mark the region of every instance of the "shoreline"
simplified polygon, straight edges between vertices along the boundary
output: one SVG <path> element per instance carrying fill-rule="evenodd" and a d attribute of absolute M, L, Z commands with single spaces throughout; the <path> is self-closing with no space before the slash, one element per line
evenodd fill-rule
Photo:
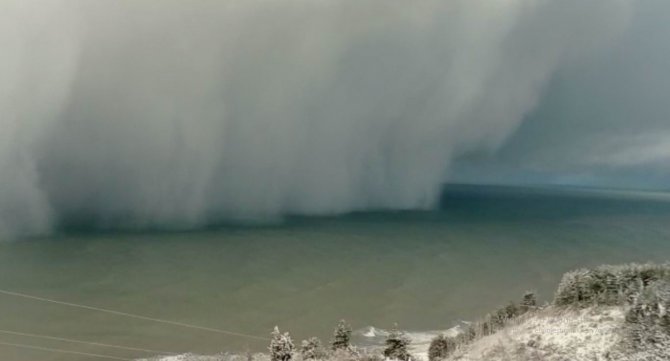
<path fill-rule="evenodd" d="M 519 305 L 509 304 L 464 327 L 458 326 L 444 331 L 400 332 L 410 342 L 406 347 L 412 361 L 545 361 L 561 360 L 582 361 L 601 360 L 624 361 L 665 361 L 670 352 L 670 264 L 657 265 L 649 263 L 599 267 L 592 269 L 580 269 L 564 274 L 553 301 L 541 306 L 534 306 L 534 294 L 527 293 Z M 376 361 L 393 359 L 381 356 L 384 347 L 378 342 L 385 337 L 388 345 L 389 331 L 368 327 L 367 331 L 359 330 L 358 335 L 375 341 L 369 346 L 352 346 L 345 352 L 330 352 L 324 347 L 317 358 L 291 349 L 288 360 L 311 361 Z M 152 361 L 267 361 L 273 359 L 267 353 L 252 354 L 225 354 L 206 356 L 188 354 L 137 360 Z"/>

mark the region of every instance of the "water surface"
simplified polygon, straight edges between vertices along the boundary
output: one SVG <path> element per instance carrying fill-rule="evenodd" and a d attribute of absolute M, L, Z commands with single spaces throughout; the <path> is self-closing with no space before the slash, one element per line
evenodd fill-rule
<path fill-rule="evenodd" d="M 427 212 L 372 212 L 337 217 L 293 218 L 272 226 L 223 227 L 195 232 L 62 232 L 54 237 L 0 243 L 0 288 L 66 301 L 265 337 L 275 324 L 290 331 L 297 340 L 316 335 L 328 340 L 333 324 L 344 317 L 358 330 L 370 325 L 385 328 L 397 322 L 408 331 L 447 329 L 462 320 L 472 319 L 508 300 L 517 300 L 526 289 L 536 289 L 544 301 L 551 298 L 562 273 L 576 267 L 625 262 L 666 261 L 670 259 L 670 196 L 662 193 L 641 193 L 555 188 L 520 188 L 448 185 L 439 210 Z M 0 329 L 170 351 L 209 354 L 224 351 L 264 350 L 265 342 L 187 329 L 0 295 Z M 20 343 L 135 358 L 143 354 L 0 334 L 0 342 Z M 0 347 L 2 361 L 48 360 L 88 360 L 92 358 Z"/>

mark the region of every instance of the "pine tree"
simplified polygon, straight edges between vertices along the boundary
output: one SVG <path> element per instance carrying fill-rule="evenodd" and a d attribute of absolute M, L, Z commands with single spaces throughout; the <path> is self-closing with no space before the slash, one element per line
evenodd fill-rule
<path fill-rule="evenodd" d="M 323 350 L 321 341 L 316 337 L 312 337 L 302 341 L 301 345 L 301 349 L 300 349 L 303 360 L 314 360 L 321 359 L 325 356 Z"/>
<path fill-rule="evenodd" d="M 406 335 L 406 334 L 399 329 L 397 323 L 388 336 L 385 342 L 386 347 L 383 353 L 385 357 L 396 360 L 405 361 L 409 361 L 411 357 L 409 353 L 407 348 L 411 341 Z"/>
<path fill-rule="evenodd" d="M 535 293 L 531 291 L 526 291 L 523 296 L 522 300 L 521 305 L 527 308 L 532 308 L 537 306 L 537 299 Z"/>
<path fill-rule="evenodd" d="M 343 350 L 350 349 L 350 344 L 352 331 L 350 326 L 346 322 L 345 320 L 341 320 L 334 331 L 334 338 L 332 342 L 332 350 Z"/>
<path fill-rule="evenodd" d="M 269 348 L 270 353 L 271 361 L 290 361 L 293 356 L 294 345 L 290 336 L 288 332 L 281 334 L 277 326 L 275 326 L 272 336 L 271 342 Z"/>
<path fill-rule="evenodd" d="M 432 340 L 430 344 L 428 352 L 428 356 L 430 361 L 437 361 L 445 358 L 455 351 L 457 342 L 454 338 L 443 335 L 439 335 Z"/>

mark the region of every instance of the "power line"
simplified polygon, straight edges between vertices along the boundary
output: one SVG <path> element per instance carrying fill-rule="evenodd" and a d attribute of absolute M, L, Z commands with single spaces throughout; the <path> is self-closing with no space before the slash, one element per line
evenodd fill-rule
<path fill-rule="evenodd" d="M 211 332 L 233 336 L 253 339 L 266 341 L 269 340 L 268 338 L 252 335 L 214 328 L 195 325 L 145 316 L 118 311 L 78 304 L 50 299 L 11 291 L 5 290 L 0 290 L 0 294 L 2 294 L 29 299 L 72 307 L 106 313 L 124 317 L 131 318 L 165 324 L 187 328 Z"/>
<path fill-rule="evenodd" d="M 0 333 L 25 337 L 37 338 L 57 341 L 90 345 L 95 346 L 113 348 L 131 351 L 138 351 L 158 355 L 162 354 L 169 355 L 175 355 L 180 353 L 162 351 L 140 348 L 117 345 L 107 344 L 96 342 L 92 342 L 73 339 L 52 336 L 19 332 L 15 331 L 5 330 L 0 329 Z"/>
<path fill-rule="evenodd" d="M 19 348 L 36 350 L 49 352 L 69 354 L 99 358 L 109 359 L 113 360 L 134 361 L 131 359 L 118 357 L 91 353 L 81 352 L 66 350 L 50 348 L 21 344 L 12 343 L 0 342 L 0 346 L 7 346 Z"/>

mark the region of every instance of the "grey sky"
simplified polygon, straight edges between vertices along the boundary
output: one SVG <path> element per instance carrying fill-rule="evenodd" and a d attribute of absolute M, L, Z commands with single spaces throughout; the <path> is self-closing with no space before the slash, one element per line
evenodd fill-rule
<path fill-rule="evenodd" d="M 660 0 L 635 1 L 635 9 L 630 26 L 615 45 L 593 57 L 556 73 L 536 109 L 526 117 L 523 124 L 501 149 L 493 153 L 469 154 L 459 161 L 453 173 L 455 181 L 515 183 L 549 183 L 653 189 L 670 189 L 670 40 L 670 24 L 667 20 L 670 13 L 670 3 Z"/>

